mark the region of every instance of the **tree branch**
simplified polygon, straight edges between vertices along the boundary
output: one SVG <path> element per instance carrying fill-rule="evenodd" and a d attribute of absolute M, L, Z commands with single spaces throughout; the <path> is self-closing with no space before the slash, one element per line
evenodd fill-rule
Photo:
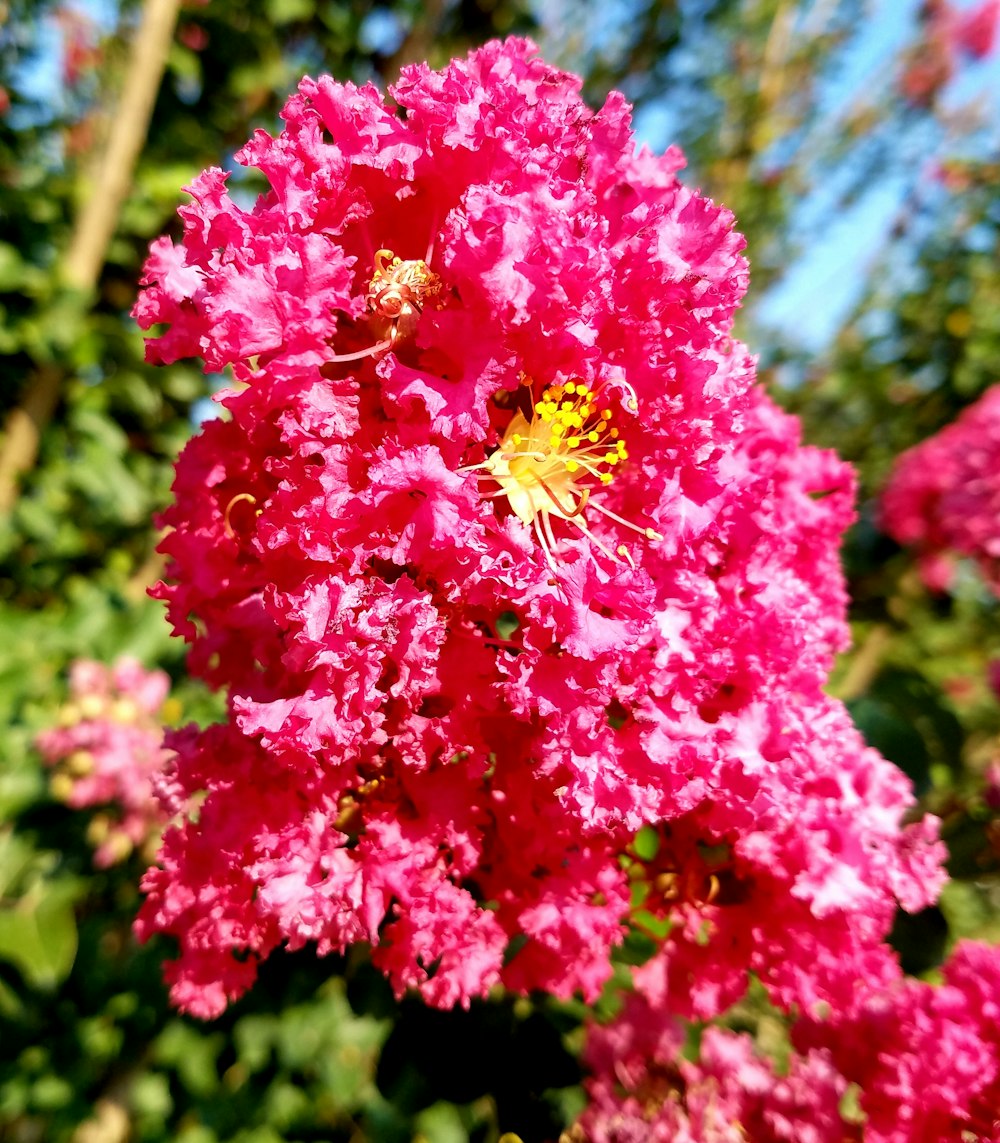
<path fill-rule="evenodd" d="M 881 623 L 872 627 L 860 645 L 845 675 L 837 687 L 830 689 L 842 702 L 848 702 L 865 694 L 882 668 L 882 657 L 892 640 L 892 630 L 887 624 Z"/>
<path fill-rule="evenodd" d="M 93 185 L 76 220 L 60 270 L 63 284 L 88 296 L 95 290 L 147 132 L 175 28 L 180 0 L 145 0 L 141 22 L 131 46 L 125 79 Z M 16 500 L 19 477 L 34 465 L 43 431 L 54 413 L 65 373 L 55 365 L 39 368 L 31 377 L 21 404 L 10 413 L 0 451 L 0 513 L 10 512 Z"/>
<path fill-rule="evenodd" d="M 72 288 L 88 291 L 95 287 L 117 224 L 121 208 L 130 187 L 135 166 L 145 140 L 176 24 L 180 0 L 145 0 L 141 22 L 132 45 L 127 72 L 93 188 L 77 220 L 62 267 L 64 282 Z"/>

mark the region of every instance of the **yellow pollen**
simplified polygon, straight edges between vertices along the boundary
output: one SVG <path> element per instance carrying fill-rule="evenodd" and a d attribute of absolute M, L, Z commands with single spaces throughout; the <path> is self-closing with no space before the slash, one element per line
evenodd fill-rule
<path fill-rule="evenodd" d="M 374 293 L 386 286 L 406 287 L 425 298 L 440 291 L 440 278 L 422 259 L 404 260 L 395 255 L 391 250 L 383 249 L 375 253 L 373 272 L 368 291 Z"/>
<path fill-rule="evenodd" d="M 579 379 L 547 387 L 533 404 L 530 418 L 522 411 L 515 412 L 497 449 L 483 464 L 474 466 L 499 485 L 514 514 L 527 526 L 532 527 L 547 560 L 555 572 L 558 541 L 552 529 L 551 518 L 561 519 L 578 529 L 613 562 L 634 565 L 623 544 L 610 548 L 591 529 L 585 512 L 595 512 L 651 540 L 663 538 L 652 529 L 637 526 L 590 497 L 592 493 L 610 484 L 628 455 L 614 422 L 615 410 L 600 399 L 603 387 L 592 390 Z"/>

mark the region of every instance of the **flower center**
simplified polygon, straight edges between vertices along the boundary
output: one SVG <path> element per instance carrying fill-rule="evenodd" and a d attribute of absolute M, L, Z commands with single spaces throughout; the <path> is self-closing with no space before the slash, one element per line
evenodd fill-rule
<path fill-rule="evenodd" d="M 374 329 L 380 340 L 387 338 L 392 349 L 398 340 L 410 337 L 415 331 L 424 307 L 429 301 L 436 301 L 441 292 L 441 279 L 422 259 L 402 260 L 390 250 L 382 249 L 375 253 L 373 273 L 366 297 L 367 309 Z"/>
<path fill-rule="evenodd" d="M 615 413 L 603 397 L 603 387 L 593 389 L 579 379 L 547 387 L 534 405 L 530 419 L 520 410 L 513 416 L 496 451 L 482 464 L 473 467 L 483 470 L 483 477 L 496 481 L 518 519 L 533 528 L 549 564 L 556 571 L 557 542 L 550 517 L 562 518 L 583 533 L 598 549 L 615 562 L 633 563 L 624 544 L 613 553 L 591 530 L 584 517 L 585 508 L 597 512 L 653 541 L 663 537 L 652 529 L 635 525 L 590 497 L 592 492 L 610 484 L 629 454 L 615 422 Z"/>
<path fill-rule="evenodd" d="M 425 259 L 403 260 L 387 249 L 381 249 L 375 254 L 373 271 L 366 294 L 366 307 L 370 324 L 378 340 L 368 348 L 328 358 L 330 363 L 347 363 L 369 358 L 377 359 L 396 348 L 398 343 L 413 336 L 424 308 L 430 302 L 441 306 L 442 283 L 439 275 L 432 271 Z"/>

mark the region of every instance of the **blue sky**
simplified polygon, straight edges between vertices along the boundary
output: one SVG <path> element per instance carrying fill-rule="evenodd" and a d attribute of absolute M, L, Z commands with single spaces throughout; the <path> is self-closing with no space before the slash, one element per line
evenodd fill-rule
<path fill-rule="evenodd" d="M 800 204 L 795 228 L 807 247 L 807 254 L 789 266 L 784 277 L 759 304 L 758 318 L 807 350 L 818 353 L 828 343 L 858 299 L 868 277 L 879 260 L 914 173 L 928 163 L 916 137 L 907 142 L 919 165 L 880 179 L 848 210 L 834 217 L 828 208 L 832 194 L 821 192 Z M 833 120 L 860 98 L 892 87 L 898 70 L 893 64 L 900 49 L 914 38 L 919 0 L 870 0 L 835 77 L 826 84 L 823 103 L 826 115 Z M 581 9 L 580 0 L 537 0 L 537 9 L 550 28 L 548 44 L 555 53 L 566 43 L 593 43 L 608 51 L 629 21 L 633 0 L 618 0 Z M 945 93 L 944 106 L 954 108 L 972 101 L 982 101 L 992 124 L 992 142 L 983 142 L 984 148 L 1000 149 L 1000 47 L 984 63 L 964 62 Z M 634 118 L 637 137 L 657 151 L 671 142 L 676 129 L 676 114 L 668 91 L 662 100 L 645 105 Z M 830 4 L 801 0 L 798 8 L 806 22 Z M 952 0 L 955 8 L 970 8 L 979 0 Z M 696 0 L 687 0 L 687 8 L 697 9 Z"/>
<path fill-rule="evenodd" d="M 809 253 L 793 265 L 763 303 L 759 316 L 808 349 L 819 350 L 828 342 L 856 302 L 870 272 L 878 262 L 902 204 L 913 171 L 904 176 L 888 176 L 874 183 L 858 203 L 810 241 Z M 885 83 L 887 71 L 898 50 L 913 36 L 917 0 L 890 0 L 873 6 L 873 18 L 856 37 L 845 59 L 845 65 L 826 97 L 832 114 L 850 104 L 859 93 L 877 89 Z M 954 109 L 963 104 L 981 101 L 988 108 L 991 142 L 984 141 L 984 149 L 1000 149 L 1000 50 L 983 62 L 964 62 L 943 96 L 944 107 Z M 945 149 L 936 157 L 947 158 L 951 153 Z"/>
<path fill-rule="evenodd" d="M 760 304 L 759 318 L 810 351 L 821 351 L 855 303 L 872 268 L 878 261 L 910 180 L 906 177 L 889 175 L 875 182 L 853 207 L 832 220 L 821 193 L 801 204 L 796 222 L 799 232 L 807 239 L 808 253 L 793 264 Z M 824 100 L 827 116 L 836 117 L 862 93 L 876 92 L 892 80 L 891 63 L 901 47 L 913 37 L 919 0 L 869 0 L 866 19 L 860 23 L 835 79 L 827 84 Z M 582 0 L 535 0 L 535 8 L 543 23 L 542 46 L 555 54 L 578 43 L 600 44 L 605 51 L 628 27 L 635 0 L 615 0 L 597 5 L 584 4 Z M 983 63 L 965 62 L 946 92 L 945 106 L 981 102 L 993 127 L 986 145 L 1000 151 L 1000 48 Z M 33 94 L 45 103 L 59 100 L 59 40 L 55 22 L 45 21 L 39 29 L 41 53 L 25 76 Z M 661 101 L 649 104 L 635 117 L 637 137 L 659 150 L 671 142 L 675 118 L 668 91 Z M 105 27 L 113 21 L 117 6 L 114 0 L 76 0 L 76 6 Z M 805 14 L 822 6 L 823 0 L 799 5 Z M 954 0 L 957 7 L 967 8 L 979 0 Z"/>

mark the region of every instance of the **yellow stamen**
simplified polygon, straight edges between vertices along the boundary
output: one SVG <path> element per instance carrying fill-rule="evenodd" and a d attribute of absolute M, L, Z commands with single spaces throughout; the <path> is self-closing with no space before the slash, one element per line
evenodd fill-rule
<path fill-rule="evenodd" d="M 256 506 L 257 502 L 256 497 L 249 493 L 243 492 L 232 497 L 226 506 L 223 516 L 223 531 L 228 538 L 235 538 L 236 532 L 232 525 L 231 518 L 231 514 L 235 505 L 242 502 L 246 502 L 252 506 Z M 255 508 L 254 514 L 259 517 L 263 510 Z"/>
<path fill-rule="evenodd" d="M 439 303 L 442 287 L 440 278 L 423 259 L 403 260 L 385 248 L 375 253 L 373 272 L 366 299 L 368 312 L 379 336 L 389 338 L 393 345 L 401 339 L 409 337 L 414 333 L 424 308 L 430 302 Z"/>
<path fill-rule="evenodd" d="M 587 506 L 649 540 L 663 539 L 654 529 L 639 527 L 589 499 L 595 480 L 600 487 L 610 485 L 628 454 L 617 427 L 611 425 L 616 413 L 611 406 L 595 407 L 602 389 L 592 390 L 581 381 L 573 380 L 547 387 L 533 404 L 531 420 L 522 412 L 515 412 L 497 450 L 482 464 L 473 467 L 484 470 L 484 476 L 497 481 L 513 512 L 526 525 L 533 528 L 547 560 L 554 570 L 558 543 L 551 524 L 552 516 L 572 524 L 612 561 L 635 565 L 623 544 L 611 550 L 591 531 L 582 514 Z"/>

